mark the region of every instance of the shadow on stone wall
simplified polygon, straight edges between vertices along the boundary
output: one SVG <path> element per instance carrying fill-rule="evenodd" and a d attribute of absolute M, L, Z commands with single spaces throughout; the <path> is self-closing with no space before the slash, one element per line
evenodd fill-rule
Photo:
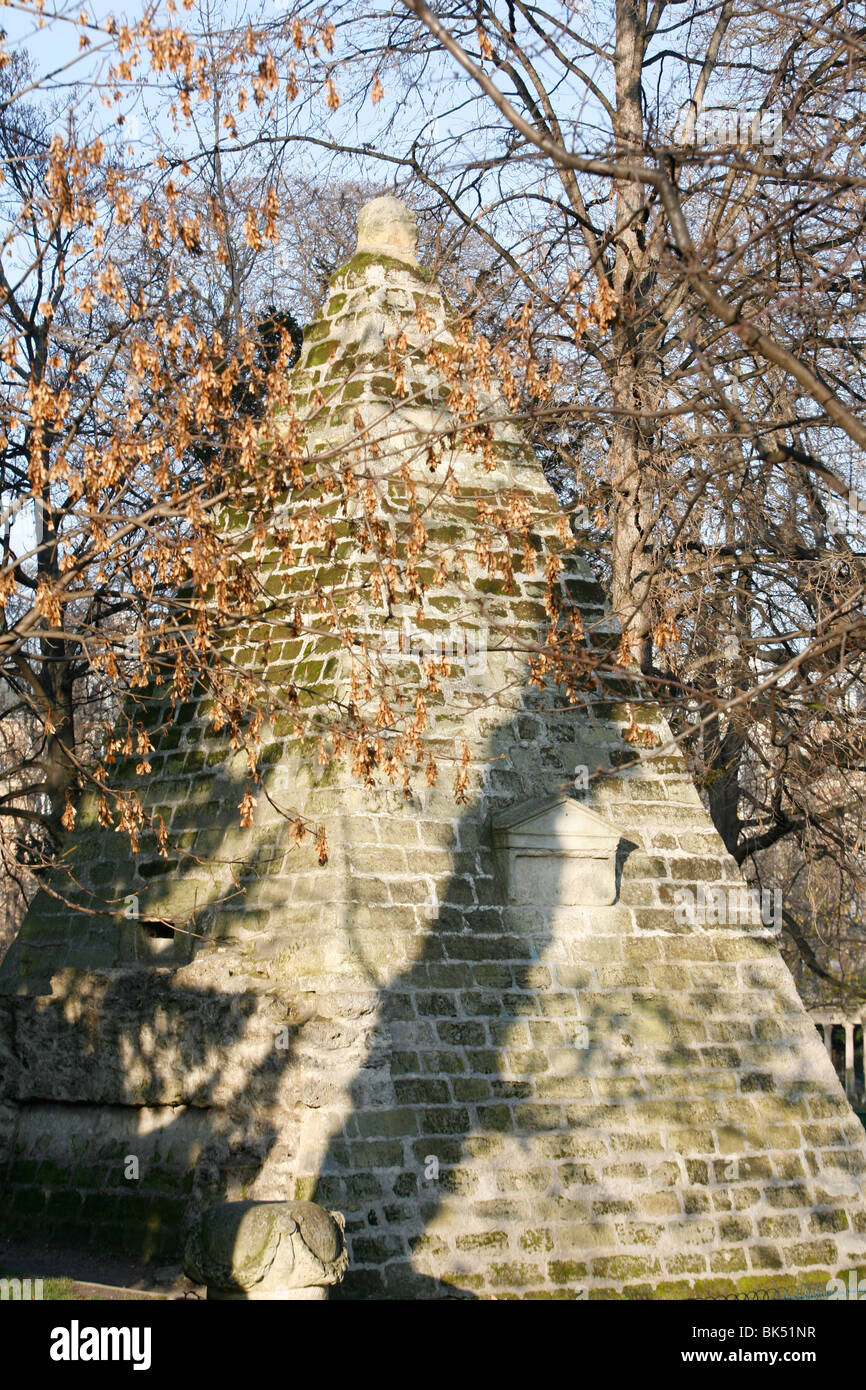
<path fill-rule="evenodd" d="M 672 911 L 648 934 L 626 930 L 615 909 L 553 915 L 543 908 L 506 908 L 488 827 L 495 810 L 562 789 L 578 755 L 564 749 L 563 720 L 577 727 L 581 716 L 528 689 L 522 710 L 490 735 L 484 793 L 455 820 L 456 845 L 435 913 L 406 945 L 406 964 L 373 994 L 373 1033 L 337 1017 L 347 1056 L 358 1056 L 344 1126 L 329 1142 L 313 1192 L 295 1189 L 303 1116 L 328 1101 L 317 1093 L 316 1069 L 327 1072 L 329 1020 L 303 1017 L 291 978 L 281 984 L 241 959 L 243 934 L 228 916 L 211 921 L 209 947 L 222 939 L 226 953 L 195 947 L 191 963 L 176 970 L 142 966 L 55 973 L 52 996 L 0 998 L 4 1089 L 19 1104 L 17 1136 L 0 1209 L 5 1233 L 116 1248 L 168 1262 L 179 1259 L 185 1221 L 207 1204 L 226 1199 L 308 1196 L 346 1215 L 351 1264 L 337 1297 L 433 1298 L 520 1295 L 576 1297 L 589 1279 L 651 1295 L 665 1278 L 732 1275 L 744 1269 L 743 1242 L 755 1236 L 749 1211 L 777 1199 L 779 1216 L 767 1215 L 767 1271 L 781 1265 L 772 1223 L 798 1204 L 819 1222 L 858 1178 L 842 1154 L 834 1177 L 785 1136 L 786 1127 L 819 1118 L 805 1106 L 810 1084 L 836 1125 L 844 1118 L 844 1098 L 774 1062 L 811 1026 L 794 994 L 761 980 L 761 1013 L 742 1011 L 735 955 L 675 924 Z M 619 898 L 643 852 L 624 841 L 619 856 Z M 406 806 L 406 820 L 432 848 L 422 808 Z M 541 732 L 529 753 L 520 726 L 529 718 Z M 229 782 L 225 804 L 239 801 L 241 787 Z M 130 1156 L 140 1159 L 137 1179 L 124 1173 Z M 244 872 L 252 885 L 259 870 L 251 857 Z"/>
<path fill-rule="evenodd" d="M 563 764 L 556 731 L 541 738 L 541 764 L 534 769 L 515 758 L 521 723 L 535 718 L 544 729 L 580 715 L 554 713 L 545 705 L 551 696 L 527 689 L 522 710 L 492 733 L 487 754 L 490 777 L 484 795 L 460 817 L 451 875 L 415 958 L 378 994 L 376 1027 L 367 1056 L 350 1089 L 351 1114 L 328 1148 L 314 1192 L 315 1200 L 346 1213 L 351 1272 L 331 1297 L 465 1298 L 484 1288 L 543 1287 L 574 1298 L 591 1244 L 602 1244 L 615 1216 L 641 1217 L 640 1204 L 623 1198 L 621 1182 L 600 1180 L 599 1154 L 604 1151 L 608 1168 L 628 1166 L 628 1105 L 646 1093 L 634 1069 L 635 1042 L 618 1041 L 630 1010 L 600 993 L 593 963 L 602 957 L 554 929 L 545 908 L 508 908 L 490 837 L 490 815 L 522 800 L 552 794 L 570 785 L 575 767 Z M 661 1029 L 669 1045 L 661 1066 L 679 1071 L 689 1060 L 689 1048 L 672 1039 L 673 1016 L 654 992 L 643 1004 L 642 1029 Z M 598 1138 L 621 1107 L 621 1155 Z M 634 845 L 624 840 L 618 859 L 618 883 Z M 671 1164 L 648 1181 L 678 1181 Z M 572 1242 L 566 1253 L 561 1240 L 565 1222 Z M 423 813 L 417 810 L 423 842 Z"/>
<path fill-rule="evenodd" d="M 0 1004 L 0 1065 L 3 1100 L 14 1102 L 2 1128 L 7 1153 L 0 1152 L 0 1230 L 6 1236 L 102 1248 L 169 1262 L 180 1260 L 185 1227 L 198 1210 L 214 1201 L 250 1195 L 266 1161 L 285 1169 L 287 1186 L 293 1150 L 292 1113 L 279 1103 L 296 1065 L 296 1037 L 304 1021 L 291 994 L 241 955 L 245 936 L 237 906 L 241 899 L 199 898 L 199 913 L 187 948 L 178 931 L 180 968 L 138 960 L 137 924 L 117 917 L 68 913 L 67 939 L 52 943 L 52 920 L 64 918 L 63 905 L 46 894 L 5 966 Z M 269 864 L 258 862 L 262 847 L 253 843 L 244 862 L 235 864 L 241 886 L 250 886 Z M 242 783 L 227 779 L 222 800 L 233 813 L 225 828 L 235 828 Z M 193 858 L 173 871 L 183 901 L 183 880 L 196 866 Z M 64 963 L 76 957 L 76 928 L 83 942 L 78 968 Z M 123 893 L 131 887 L 129 864 L 119 873 Z M 211 835 L 220 819 L 213 806 L 206 825 Z M 116 840 L 106 838 L 114 856 Z"/>
<path fill-rule="evenodd" d="M 314 1191 L 315 1200 L 346 1213 L 351 1272 L 332 1298 L 581 1297 L 589 1284 L 639 1297 L 690 1296 L 688 1281 L 702 1280 L 706 1298 L 734 1290 L 732 1279 L 770 1277 L 798 1261 L 814 1275 L 838 1256 L 831 1234 L 849 1226 L 837 1206 L 858 1199 L 863 1154 L 844 1152 L 847 1104 L 824 1073 L 813 1030 L 777 957 L 775 942 L 748 940 L 735 926 L 700 932 L 676 922 L 672 905 L 649 913 L 653 927 L 641 932 L 622 907 L 623 884 L 632 886 L 627 902 L 640 904 L 640 879 L 659 872 L 651 857 L 624 836 L 617 860 L 618 907 L 590 910 L 507 908 L 490 840 L 490 816 L 507 805 L 558 791 L 571 782 L 574 766 L 562 764 L 561 713 L 545 708 L 543 695 L 529 689 L 521 712 L 492 733 L 488 753 L 490 776 L 483 796 L 459 818 L 453 872 L 413 959 L 378 992 L 376 1032 L 350 1089 L 350 1113 L 328 1147 Z M 519 726 L 529 716 L 544 726 L 535 770 L 517 757 Z M 808 1152 L 817 1143 L 838 1146 L 833 1155 Z"/>

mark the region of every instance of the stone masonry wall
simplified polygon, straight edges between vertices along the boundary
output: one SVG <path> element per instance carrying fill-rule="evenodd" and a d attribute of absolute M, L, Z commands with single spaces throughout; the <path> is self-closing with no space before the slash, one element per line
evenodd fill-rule
<path fill-rule="evenodd" d="M 27 1241 L 36 1230 L 42 1238 L 67 1247 L 78 1245 L 114 1250 L 168 1264 L 179 1257 L 179 1235 L 192 1186 L 196 1159 L 207 1138 L 207 1112 L 190 1109 L 105 1106 L 34 1103 L 22 1108 L 13 1157 L 7 1169 L 5 1186 L 0 1201 L 0 1220 L 4 1236 Z"/>

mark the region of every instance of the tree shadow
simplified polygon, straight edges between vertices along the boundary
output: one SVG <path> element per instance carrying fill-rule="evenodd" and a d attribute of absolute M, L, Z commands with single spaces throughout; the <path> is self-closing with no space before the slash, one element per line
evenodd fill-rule
<path fill-rule="evenodd" d="M 582 1069 L 593 1023 L 580 998 L 580 985 L 590 978 L 563 948 L 555 952 L 555 882 L 551 903 L 512 906 L 492 840 L 491 821 L 497 812 L 531 799 L 573 790 L 575 766 L 597 761 L 598 745 L 582 730 L 581 713 L 550 691 L 525 686 L 513 717 L 494 722 L 485 748 L 480 792 L 453 824 L 449 874 L 439 882 L 420 937 L 406 943 L 409 960 L 377 992 L 368 1050 L 348 1088 L 344 1112 L 321 1161 L 313 1199 L 345 1211 L 350 1252 L 350 1273 L 331 1297 L 469 1298 L 487 1282 L 478 1265 L 504 1287 L 523 1279 L 546 1246 L 543 1215 L 535 1224 L 531 1213 L 545 1203 L 561 1217 L 569 1205 L 567 1186 L 549 1179 L 562 1168 L 556 1157 L 572 1160 L 570 1103 L 587 1093 Z M 427 822 L 455 815 L 445 789 L 415 806 L 421 846 L 427 841 L 432 860 L 443 848 L 425 835 Z M 631 845 L 624 842 L 617 857 L 617 885 Z M 519 1249 L 502 1229 L 521 1225 Z M 383 874 L 388 872 L 388 848 L 382 846 Z M 560 1074 L 550 1071 L 554 1055 Z"/>
<path fill-rule="evenodd" d="M 618 807 L 596 807 L 624 829 L 617 854 L 615 903 L 597 908 L 510 905 L 491 837 L 491 818 L 508 806 L 572 788 L 575 765 L 615 767 L 620 732 L 601 750 L 581 709 L 527 686 L 518 712 L 490 732 L 482 790 L 453 825 L 449 871 L 414 938 L 387 963 L 384 944 L 368 1046 L 334 1114 L 309 1196 L 345 1213 L 351 1266 L 333 1298 L 528 1298 L 622 1297 L 719 1297 L 736 1290 L 738 1279 L 784 1279 L 789 1255 L 781 1242 L 806 1215 L 815 1248 L 797 1247 L 813 1278 L 862 1249 L 857 1183 L 864 1170 L 863 1143 L 773 941 L 763 929 L 724 924 L 694 927 L 675 918 L 673 893 L 717 872 L 703 860 L 682 858 L 679 880 L 632 835 L 642 774 L 621 778 Z M 421 852 L 439 853 L 427 830 L 448 816 L 441 796 L 416 807 Z M 818 1236 L 851 1228 L 852 1253 Z M 389 872 L 389 846 L 381 845 L 381 875 Z"/>

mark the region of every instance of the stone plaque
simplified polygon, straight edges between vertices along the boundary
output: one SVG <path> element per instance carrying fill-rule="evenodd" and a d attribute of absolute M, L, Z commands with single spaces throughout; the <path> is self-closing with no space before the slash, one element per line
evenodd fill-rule
<path fill-rule="evenodd" d="M 616 897 L 615 864 L 617 847 L 621 838 L 619 832 L 598 814 L 566 795 L 522 803 L 495 817 L 493 821 L 493 844 L 511 903 L 541 906 L 599 906 L 612 904 Z"/>

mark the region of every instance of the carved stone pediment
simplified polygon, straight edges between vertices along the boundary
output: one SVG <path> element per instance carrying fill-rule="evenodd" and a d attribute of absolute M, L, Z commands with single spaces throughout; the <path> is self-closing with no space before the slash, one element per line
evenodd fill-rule
<path fill-rule="evenodd" d="M 518 904 L 553 906 L 596 906 L 613 904 L 616 896 L 615 865 L 620 832 L 597 813 L 566 795 L 560 794 L 552 797 L 525 802 L 495 816 L 493 820 L 493 845 L 511 902 Z"/>

